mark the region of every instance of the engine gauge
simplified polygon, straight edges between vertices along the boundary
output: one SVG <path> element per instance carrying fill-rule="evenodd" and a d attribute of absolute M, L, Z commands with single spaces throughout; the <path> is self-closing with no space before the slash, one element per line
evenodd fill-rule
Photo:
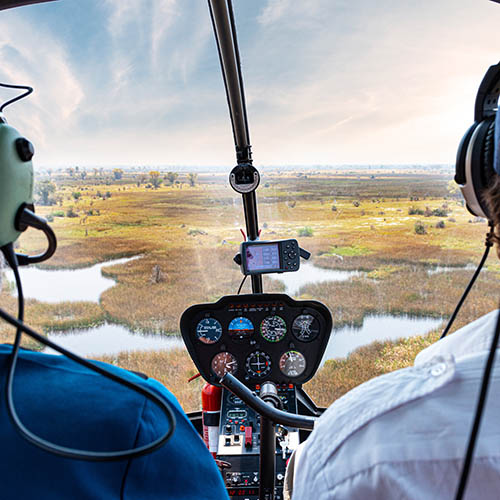
<path fill-rule="evenodd" d="M 268 316 L 261 322 L 260 329 L 261 336 L 266 340 L 270 342 L 278 342 L 284 338 L 286 334 L 287 330 L 286 323 L 284 319 L 276 315 L 272 315 Z"/>
<path fill-rule="evenodd" d="M 304 342 L 308 342 L 314 340 L 318 335 L 320 331 L 319 321 L 313 316 L 309 314 L 304 314 L 296 317 L 292 325 L 292 332 L 295 337 L 299 340 Z"/>
<path fill-rule="evenodd" d="M 197 339 L 203 343 L 208 344 L 214 344 L 221 338 L 222 334 L 222 327 L 218 320 L 211 318 L 205 318 L 200 321 L 197 325 L 196 330 L 196 335 Z"/>
<path fill-rule="evenodd" d="M 301 352 L 291 350 L 284 353 L 280 358 L 279 364 L 280 370 L 285 376 L 290 377 L 298 377 L 305 371 L 306 367 L 306 360 L 303 354 L 299 353 Z"/>
<path fill-rule="evenodd" d="M 230 323 L 228 328 L 228 332 L 231 338 L 238 340 L 243 340 L 248 338 L 252 336 L 254 332 L 254 326 L 250 319 L 241 315 L 240 317 L 235 317 Z"/>
<path fill-rule="evenodd" d="M 271 357 L 267 353 L 260 351 L 256 351 L 249 354 L 246 360 L 246 370 L 249 375 L 254 378 L 261 378 L 265 376 L 270 373 L 271 369 Z"/>
<path fill-rule="evenodd" d="M 211 364 L 212 371 L 218 376 L 221 377 L 228 373 L 235 374 L 238 367 L 236 358 L 232 354 L 228 352 L 220 352 L 213 357 Z"/>

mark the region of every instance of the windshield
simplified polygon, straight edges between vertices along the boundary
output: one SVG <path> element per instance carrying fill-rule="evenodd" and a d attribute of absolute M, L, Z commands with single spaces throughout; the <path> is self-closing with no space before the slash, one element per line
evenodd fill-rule
<path fill-rule="evenodd" d="M 327 405 L 356 384 L 382 373 L 412 364 L 416 353 L 438 337 L 483 253 L 487 223 L 469 214 L 453 180 L 456 149 L 463 134 L 472 123 L 475 94 L 485 70 L 499 58 L 493 50 L 499 7 L 490 2 L 443 2 L 426 4 L 411 2 L 293 2 L 270 0 L 234 3 L 255 165 L 262 175 L 257 194 L 261 240 L 294 239 L 312 255 L 299 272 L 264 276 L 264 290 L 324 302 L 332 312 L 334 327 L 322 368 L 306 388 L 319 405 Z M 145 373 L 167 384 L 187 411 L 199 408 L 200 379 L 186 383 L 196 372 L 179 336 L 179 317 L 188 306 L 236 293 L 243 277 L 234 261 L 245 227 L 241 197 L 229 187 L 228 175 L 236 160 L 218 56 L 205 2 L 64 1 L 0 12 L 2 50 L 0 80 L 35 86 L 35 94 L 5 110 L 8 121 L 35 144 L 36 211 L 49 220 L 59 239 L 55 256 L 43 266 L 21 270 L 27 301 L 26 321 L 50 338 L 82 354 Z M 499 265 L 493 255 L 456 322 L 454 329 L 497 307 Z M 18 250 L 32 252 L 43 249 L 43 237 L 29 230 L 20 238 Z M 12 276 L 6 272 L 3 279 L 2 304 L 14 312 L 16 305 Z M 0 324 L 1 341 L 11 343 L 13 333 L 5 324 Z M 248 279 L 241 292 L 252 292 Z M 42 349 L 25 338 L 26 346 Z"/>

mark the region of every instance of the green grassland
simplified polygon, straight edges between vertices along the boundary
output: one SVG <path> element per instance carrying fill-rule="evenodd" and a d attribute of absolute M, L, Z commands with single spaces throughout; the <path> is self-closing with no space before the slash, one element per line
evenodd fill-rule
<path fill-rule="evenodd" d="M 257 191 L 261 239 L 298 238 L 300 245 L 311 252 L 314 264 L 322 268 L 364 271 L 350 281 L 311 285 L 300 290 L 299 297 L 320 299 L 331 309 L 335 326 L 361 323 L 365 315 L 376 313 L 405 314 L 445 318 L 450 314 L 473 272 L 462 267 L 479 262 L 488 225 L 467 213 L 460 197 L 449 189 L 449 171 L 415 171 L 360 170 L 285 172 L 263 169 L 261 185 Z M 79 303 L 46 304 L 33 300 L 27 302 L 26 321 L 42 331 L 90 326 L 108 320 L 138 330 L 167 334 L 178 333 L 179 316 L 190 304 L 216 300 L 223 295 L 235 293 L 243 276 L 232 260 L 242 239 L 239 229 L 245 227 L 241 199 L 228 185 L 226 173 L 201 173 L 193 184 L 182 174 L 172 184 L 166 179 L 156 190 L 148 181 L 148 174 L 127 172 L 119 179 L 114 179 L 111 171 L 99 172 L 82 179 L 64 172 L 38 178 L 38 182 L 49 181 L 55 185 L 54 205 L 36 207 L 39 214 L 49 217 L 59 240 L 57 253 L 45 266 L 53 268 L 77 268 L 123 256 L 142 255 L 138 260 L 103 268 L 103 274 L 115 278 L 117 285 L 103 293 L 99 304 Z M 411 364 L 415 354 L 437 336 L 404 341 L 379 343 L 358 350 L 347 359 L 327 362 L 316 378 L 308 384 L 308 391 L 322 404 L 328 404 L 348 389 L 378 374 Z M 153 375 L 168 385 L 188 409 L 197 405 L 198 383 L 183 387 L 194 368 L 185 351 L 165 353 L 126 353 L 106 360 Z M 456 328 L 495 308 L 500 290 L 498 260 L 492 256 L 457 320 Z M 43 249 L 43 236 L 30 230 L 21 237 L 19 250 L 31 252 Z M 5 285 L 1 294 L 2 305 L 15 312 L 15 300 Z M 281 282 L 264 277 L 265 291 L 283 291 Z M 0 341 L 9 341 L 13 331 L 1 324 Z M 450 272 L 430 273 L 437 265 L 458 268 Z M 162 278 L 158 283 L 151 279 L 155 265 L 161 269 Z M 164 367 L 173 365 L 180 367 L 174 375 Z M 424 228 L 417 235 L 416 224 Z M 251 291 L 248 282 L 242 291 Z"/>

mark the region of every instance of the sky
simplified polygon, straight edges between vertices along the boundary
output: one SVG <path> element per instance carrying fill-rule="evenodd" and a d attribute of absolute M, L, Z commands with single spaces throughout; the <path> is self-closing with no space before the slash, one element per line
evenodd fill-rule
<path fill-rule="evenodd" d="M 246 94 L 251 142 L 255 165 L 417 164 L 454 163 L 459 140 L 472 123 L 475 94 L 486 68 L 500 60 L 500 44 L 497 33 L 500 22 L 500 5 L 486 0 L 233 0 Z M 234 144 L 215 42 L 206 0 L 59 0 L 0 12 L 0 81 L 34 86 L 33 95 L 4 109 L 7 120 L 35 144 L 37 166 L 71 166 L 234 165 Z M 0 98 L 7 99 L 13 95 L 11 90 L 0 89 Z"/>

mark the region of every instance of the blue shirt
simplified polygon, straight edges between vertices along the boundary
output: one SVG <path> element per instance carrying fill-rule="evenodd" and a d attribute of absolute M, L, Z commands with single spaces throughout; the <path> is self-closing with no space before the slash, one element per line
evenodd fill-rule
<path fill-rule="evenodd" d="M 5 382 L 8 356 L 12 346 L 0 345 L 0 378 L 2 394 L 0 398 L 0 496 L 1 500 L 49 499 L 94 500 L 98 499 L 149 500 L 155 499 L 216 500 L 228 498 L 220 473 L 210 453 L 172 394 L 160 383 L 152 379 L 144 379 L 123 369 L 101 363 L 111 371 L 142 385 L 162 396 L 172 407 L 177 423 L 175 433 L 165 445 L 146 456 L 130 460 L 99 463 L 63 458 L 44 451 L 25 441 L 14 428 L 5 408 Z M 168 423 L 160 409 L 140 395 L 75 363 L 63 356 L 51 355 L 21 350 L 14 381 L 14 401 L 19 416 L 26 427 L 41 437 L 63 446 L 95 451 L 118 451 L 149 443 L 166 431 Z"/>

